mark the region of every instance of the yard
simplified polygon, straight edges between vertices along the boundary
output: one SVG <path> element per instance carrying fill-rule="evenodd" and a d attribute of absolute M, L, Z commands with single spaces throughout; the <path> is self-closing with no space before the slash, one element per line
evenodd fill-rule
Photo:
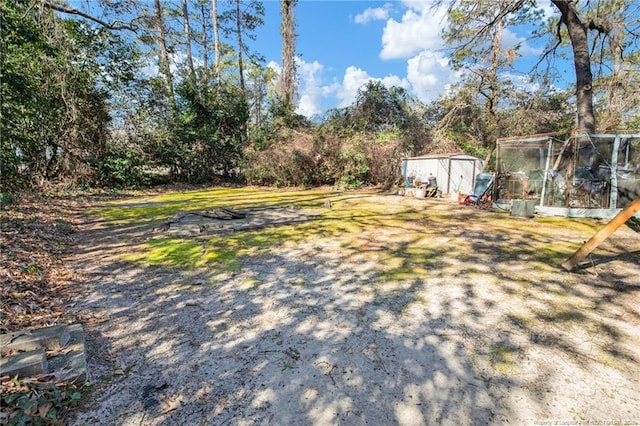
<path fill-rule="evenodd" d="M 77 207 L 75 250 L 66 257 L 64 266 L 79 277 L 68 310 L 85 326 L 88 366 L 94 386 L 72 418 L 72 424 L 164 425 L 271 424 L 543 424 L 551 421 L 640 423 L 640 234 L 622 226 L 588 258 L 589 265 L 574 273 L 564 272 L 559 265 L 604 225 L 601 221 L 538 217 L 525 219 L 457 204 L 447 199 L 415 199 L 371 192 L 293 191 L 219 188 L 148 195 L 108 201 L 88 201 Z M 214 219 L 210 213 L 225 208 L 247 215 L 241 219 Z"/>

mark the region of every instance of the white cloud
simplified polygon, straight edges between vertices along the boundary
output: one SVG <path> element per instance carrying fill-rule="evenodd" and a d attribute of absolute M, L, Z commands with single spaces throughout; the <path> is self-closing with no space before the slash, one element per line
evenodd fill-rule
<path fill-rule="evenodd" d="M 410 89 L 413 94 L 421 100 L 427 102 L 437 99 L 439 95 L 447 93 L 449 87 L 459 79 L 459 75 L 451 69 L 449 61 L 444 55 L 445 45 L 441 35 L 442 29 L 445 24 L 445 12 L 443 8 L 433 9 L 433 2 L 425 1 L 406 0 L 401 3 L 407 8 L 400 21 L 389 19 L 383 31 L 382 40 L 382 49 L 379 56 L 383 59 L 407 59 L 407 77 L 403 80 Z"/>
<path fill-rule="evenodd" d="M 266 66 L 268 68 L 270 68 L 274 70 L 277 75 L 280 75 L 281 71 L 282 68 L 281 68 L 280 64 L 274 61 L 270 61 Z"/>
<path fill-rule="evenodd" d="M 402 0 L 402 4 L 406 9 L 399 21 L 389 17 L 393 7 L 388 2 L 384 7 L 366 10 L 354 18 L 354 22 L 363 24 L 376 19 L 387 19 L 382 36 L 382 49 L 379 55 L 381 59 L 406 59 L 406 76 L 392 75 L 377 77 L 370 75 L 368 70 L 352 65 L 345 69 L 342 78 L 329 78 L 330 71 L 316 61 L 307 63 L 298 58 L 298 66 L 300 82 L 297 112 L 309 117 L 320 114 L 334 106 L 340 108 L 350 106 L 356 101 L 358 90 L 370 81 L 380 81 L 387 87 L 395 86 L 404 88 L 423 102 L 431 102 L 448 93 L 452 85 L 460 81 L 461 73 L 451 69 L 450 60 L 445 55 L 445 45 L 441 36 L 441 30 L 445 22 L 443 9 L 433 9 L 431 1 Z M 519 46 L 520 56 L 537 55 L 541 52 L 529 44 L 525 38 L 505 28 L 503 43 L 505 48 Z M 545 13 L 553 13 L 553 8 L 550 3 L 545 9 Z"/>
<path fill-rule="evenodd" d="M 370 81 L 379 81 L 387 87 L 402 87 L 409 90 L 411 86 L 408 80 L 395 75 L 389 75 L 382 78 L 373 77 L 359 67 L 351 66 L 346 69 L 342 82 L 337 91 L 336 96 L 339 100 L 338 107 L 346 107 L 351 105 L 356 101 L 358 90 Z"/>
<path fill-rule="evenodd" d="M 555 6 L 550 2 L 552 1 L 541 1 L 539 2 L 538 3 L 538 9 L 542 10 L 544 17 L 548 19 L 549 18 L 558 14 L 559 12 L 556 6 Z"/>
<path fill-rule="evenodd" d="M 509 48 L 519 46 L 518 52 L 520 56 L 539 55 L 544 51 L 541 49 L 532 47 L 527 41 L 525 37 L 519 36 L 509 29 L 507 27 L 503 32 L 503 48 Z"/>
<path fill-rule="evenodd" d="M 351 66 L 346 69 L 341 81 L 335 79 L 327 82 L 325 67 L 316 61 L 308 63 L 297 57 L 297 62 L 300 80 L 298 105 L 295 111 L 309 118 L 322 114 L 330 107 L 344 108 L 351 105 L 356 101 L 358 90 L 370 81 L 380 81 L 387 87 L 395 86 L 411 90 L 411 85 L 408 80 L 395 75 L 390 75 L 381 78 L 373 77 L 364 70 L 355 66 Z"/>
<path fill-rule="evenodd" d="M 392 3 L 385 3 L 382 7 L 372 8 L 366 8 L 363 12 L 359 14 L 354 17 L 354 22 L 358 24 L 366 24 L 372 21 L 379 20 L 384 20 L 388 19 L 390 11 L 392 10 Z"/>
<path fill-rule="evenodd" d="M 384 77 L 373 77 L 367 71 L 355 66 L 350 66 L 345 70 L 342 80 L 325 81 L 325 67 L 316 61 L 308 63 L 298 59 L 299 74 L 300 80 L 297 112 L 308 117 L 316 116 L 326 111 L 326 104 L 334 100 L 336 108 L 342 108 L 353 105 L 357 98 L 358 90 L 371 81 L 379 81 L 388 87 L 401 87 L 412 93 L 419 99 L 425 102 L 436 100 L 439 96 L 447 93 L 451 85 L 458 81 L 459 73 L 452 71 L 449 66 L 449 60 L 440 54 L 422 52 L 407 61 L 407 78 L 395 75 L 388 75 Z"/>
<path fill-rule="evenodd" d="M 410 7 L 404 14 L 399 22 L 392 18 L 387 20 L 382 37 L 383 48 L 379 55 L 383 59 L 391 59 L 408 58 L 425 49 L 438 50 L 444 47 L 441 32 L 443 24 L 443 9 L 432 10 L 427 2 L 404 2 Z"/>
<path fill-rule="evenodd" d="M 460 75 L 452 70 L 449 65 L 449 59 L 438 53 L 424 51 L 407 61 L 407 78 L 411 85 L 414 94 L 423 102 L 428 102 L 436 100 L 439 96 L 447 93 L 451 85 L 458 81 Z"/>
<path fill-rule="evenodd" d="M 334 94 L 337 90 L 336 84 L 324 85 L 324 75 L 325 69 L 323 65 L 316 61 L 308 63 L 298 57 L 296 61 L 300 83 L 299 88 L 299 98 L 296 112 L 305 116 L 310 117 L 323 113 L 325 109 L 323 105 L 328 98 Z"/>
<path fill-rule="evenodd" d="M 358 89 L 372 78 L 366 71 L 354 66 L 351 66 L 346 69 L 339 92 L 336 95 L 339 100 L 338 107 L 345 107 L 351 105 L 357 97 L 357 93 Z"/>

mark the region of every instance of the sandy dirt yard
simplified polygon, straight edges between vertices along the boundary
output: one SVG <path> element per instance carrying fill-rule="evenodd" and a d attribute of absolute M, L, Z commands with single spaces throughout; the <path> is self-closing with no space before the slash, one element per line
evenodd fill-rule
<path fill-rule="evenodd" d="M 188 195 L 198 210 L 225 206 L 249 213 L 247 218 L 235 222 L 190 215 L 192 219 L 172 213 L 153 215 L 173 202 L 149 196 L 88 205 L 80 212 L 75 251 L 65 260 L 79 277 L 72 309 L 82 321 L 86 334 L 87 358 L 93 389 L 69 423 L 75 425 L 362 425 L 609 424 L 640 425 L 640 235 L 627 227 L 620 228 L 588 258 L 586 267 L 569 274 L 558 266 L 601 227 L 605 222 L 538 217 L 525 219 L 457 204 L 447 199 L 417 199 L 369 193 L 293 193 L 281 198 L 262 198 L 259 191 L 207 200 L 206 190 Z M 267 222 L 260 222 L 261 212 L 271 212 Z M 126 213 L 116 218 L 114 208 Z"/>

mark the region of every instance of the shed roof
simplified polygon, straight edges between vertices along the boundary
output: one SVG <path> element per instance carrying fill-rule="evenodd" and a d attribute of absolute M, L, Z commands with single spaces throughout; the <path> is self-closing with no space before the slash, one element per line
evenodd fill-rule
<path fill-rule="evenodd" d="M 430 159 L 450 159 L 473 160 L 481 160 L 483 159 L 474 156 L 463 153 L 452 153 L 448 154 L 432 154 L 424 155 L 413 157 L 406 157 L 403 159 L 407 160 Z"/>

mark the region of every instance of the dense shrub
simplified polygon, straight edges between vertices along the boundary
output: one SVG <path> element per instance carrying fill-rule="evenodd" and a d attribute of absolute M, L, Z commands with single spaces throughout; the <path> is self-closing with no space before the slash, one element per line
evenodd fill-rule
<path fill-rule="evenodd" d="M 137 151 L 113 148 L 108 150 L 98 163 L 97 168 L 97 176 L 98 184 L 105 187 L 122 188 L 133 188 L 148 185 L 151 180 L 144 170 L 147 165 L 145 157 Z"/>
<path fill-rule="evenodd" d="M 258 185 L 291 186 L 304 186 L 333 185 L 342 189 L 353 189 L 366 185 L 389 185 L 395 181 L 400 173 L 400 163 L 402 155 L 407 152 L 407 142 L 398 133 L 360 133 L 345 137 L 332 131 L 319 131 L 315 134 L 293 131 L 291 135 L 283 135 L 281 143 L 275 143 L 263 150 L 248 150 L 242 171 L 248 183 Z"/>
<path fill-rule="evenodd" d="M 314 175 L 318 165 L 318 157 L 315 151 L 311 134 L 292 131 L 291 135 L 281 143 L 274 143 L 264 150 L 247 150 L 242 171 L 248 184 L 282 186 L 312 186 L 320 183 Z"/>

